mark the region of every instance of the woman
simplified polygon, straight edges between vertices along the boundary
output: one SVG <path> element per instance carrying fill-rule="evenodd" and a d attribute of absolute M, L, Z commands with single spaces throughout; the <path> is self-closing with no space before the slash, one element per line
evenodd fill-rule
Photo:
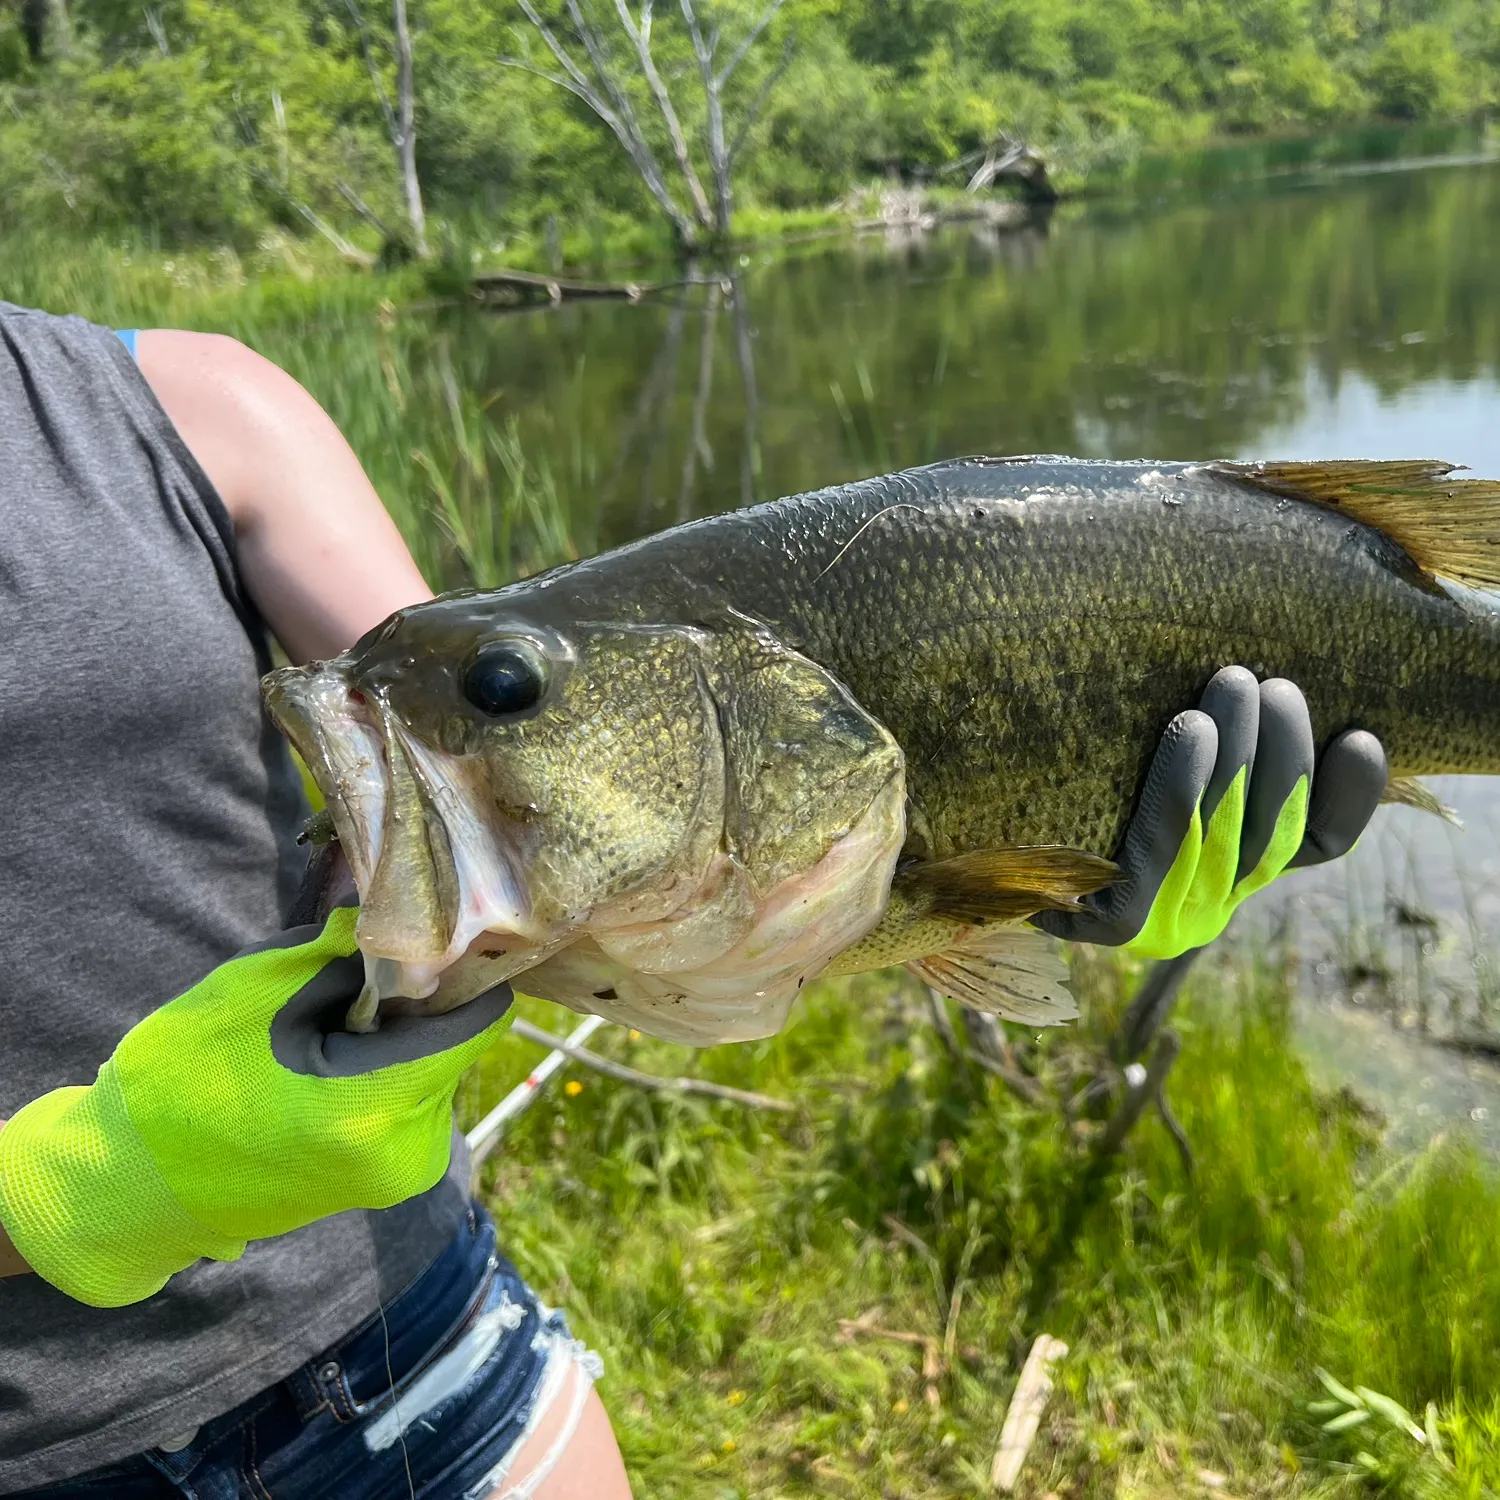
<path fill-rule="evenodd" d="M 0 1494 L 64 1500 L 93 1496 L 522 1496 L 616 1500 L 630 1491 L 593 1379 L 599 1366 L 493 1250 L 493 1228 L 467 1196 L 465 1161 L 447 1147 L 457 1075 L 503 1022 L 505 992 L 432 1023 L 350 1039 L 336 1025 L 359 983 L 349 914 L 270 940 L 295 891 L 300 797 L 288 752 L 260 714 L 257 686 L 272 632 L 294 661 L 334 655 L 392 611 L 429 593 L 358 463 L 325 414 L 288 376 L 231 340 L 163 330 L 127 342 L 91 324 L 0 305 L 0 786 L 0 961 L 0 1119 L 0 1329 Z M 1313 736 L 1299 691 L 1230 667 L 1168 728 L 1120 854 L 1124 878 L 1086 911 L 1059 919 L 1058 935 L 1168 955 L 1213 940 L 1242 898 L 1287 867 L 1343 853 L 1364 826 L 1386 780 L 1379 744 L 1355 731 L 1330 746 L 1313 785 Z"/>
<path fill-rule="evenodd" d="M 232 340 L 184 332 L 143 331 L 131 347 L 104 328 L 0 304 L 0 624 L 0 760 L 7 792 L 0 818 L 0 949 L 8 979 L 0 999 L 0 1118 L 90 1077 L 147 1014 L 280 926 L 300 875 L 293 839 L 304 810 L 291 759 L 258 708 L 269 632 L 295 661 L 335 654 L 393 610 L 430 594 L 349 447 L 320 408 L 289 376 Z M 372 1496 L 524 1493 L 545 1500 L 628 1496 L 622 1461 L 591 1379 L 599 1366 L 493 1250 L 493 1228 L 469 1199 L 461 1150 L 441 1182 L 387 1212 L 345 1212 L 276 1238 L 254 1239 L 237 1260 L 197 1260 L 150 1298 L 110 1309 L 83 1305 L 35 1274 L 0 1279 L 0 1494 L 147 1496 L 244 1494 Z"/>

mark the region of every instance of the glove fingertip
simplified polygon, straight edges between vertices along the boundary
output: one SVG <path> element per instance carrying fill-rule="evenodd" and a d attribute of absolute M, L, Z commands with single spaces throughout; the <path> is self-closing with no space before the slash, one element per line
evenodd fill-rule
<path fill-rule="evenodd" d="M 1175 854 L 1213 772 L 1219 748 L 1219 728 L 1212 717 L 1197 708 L 1178 713 L 1165 730 L 1151 765 L 1133 823 L 1148 826 L 1160 820 L 1172 831 L 1169 840 Z"/>
<path fill-rule="evenodd" d="M 1382 743 L 1368 731 L 1355 729 L 1340 735 L 1330 744 L 1316 770 L 1310 803 L 1306 836 L 1292 863 L 1298 867 L 1320 864 L 1342 856 L 1352 850 L 1378 808 L 1389 779 L 1388 762 Z"/>

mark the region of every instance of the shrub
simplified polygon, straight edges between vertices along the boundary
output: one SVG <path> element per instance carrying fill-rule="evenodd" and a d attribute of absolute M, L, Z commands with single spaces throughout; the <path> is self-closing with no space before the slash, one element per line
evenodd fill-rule
<path fill-rule="evenodd" d="M 1411 26 L 1390 34 L 1371 59 L 1365 71 L 1365 82 L 1378 112 L 1389 118 L 1410 121 L 1450 118 L 1463 112 L 1471 101 L 1465 84 L 1463 64 L 1450 34 L 1434 24 Z"/>

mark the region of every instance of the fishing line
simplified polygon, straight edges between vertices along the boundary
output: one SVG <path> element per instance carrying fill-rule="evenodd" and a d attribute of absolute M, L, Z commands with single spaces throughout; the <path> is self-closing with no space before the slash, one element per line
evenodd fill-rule
<path fill-rule="evenodd" d="M 379 1307 L 383 1333 L 385 1361 L 393 1407 L 397 1420 L 397 1435 L 400 1443 L 409 1492 L 410 1500 L 416 1500 L 416 1494 L 409 1457 L 409 1453 L 399 1412 L 399 1399 L 396 1395 L 391 1357 L 389 1328 L 383 1303 Z"/>
<path fill-rule="evenodd" d="M 392 1402 L 392 1409 L 396 1419 L 396 1432 L 400 1443 L 410 1500 L 417 1500 L 407 1445 L 404 1434 L 404 1424 L 401 1420 L 392 1363 L 389 1327 L 383 1300 L 378 1300 L 378 1309 L 382 1326 L 385 1363 Z M 377 1263 L 371 1241 L 367 1237 L 367 1248 L 372 1275 L 376 1278 L 377 1299 L 380 1295 Z"/>
<path fill-rule="evenodd" d="M 862 523 L 834 557 L 812 580 L 815 584 L 840 560 L 866 530 L 886 514 L 897 509 L 909 509 L 919 514 L 923 514 L 922 507 L 904 502 L 899 502 L 885 507 Z"/>

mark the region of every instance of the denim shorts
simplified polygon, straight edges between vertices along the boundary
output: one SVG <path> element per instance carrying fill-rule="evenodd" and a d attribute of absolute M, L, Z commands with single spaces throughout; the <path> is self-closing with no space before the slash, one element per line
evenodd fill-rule
<path fill-rule="evenodd" d="M 591 1384 L 603 1372 L 597 1357 L 571 1338 L 561 1313 L 548 1310 L 495 1248 L 495 1226 L 476 1204 L 455 1242 L 379 1315 L 282 1381 L 205 1425 L 178 1447 L 155 1449 L 18 1497 L 13 1500 L 276 1500 L 483 1500 L 504 1480 L 510 1460 L 563 1389 L 570 1390 L 563 1428 L 548 1452 L 554 1462 L 575 1427 Z"/>

